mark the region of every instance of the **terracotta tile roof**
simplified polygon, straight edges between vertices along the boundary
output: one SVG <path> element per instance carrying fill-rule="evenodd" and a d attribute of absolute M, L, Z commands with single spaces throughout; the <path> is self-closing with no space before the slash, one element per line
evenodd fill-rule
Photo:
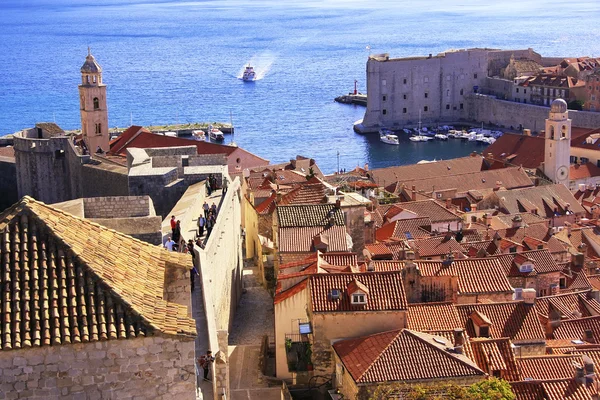
<path fill-rule="evenodd" d="M 492 229 L 513 228 L 513 219 L 517 216 L 521 217 L 522 222 L 522 226 L 526 226 L 538 223 L 543 224 L 547 227 L 547 220 L 541 216 L 528 212 L 522 212 L 524 213 L 508 214 L 501 214 L 495 215 L 492 219 Z"/>
<path fill-rule="evenodd" d="M 562 320 L 559 326 L 554 329 L 551 337 L 554 339 L 578 339 L 586 341 L 585 338 L 585 330 L 591 330 L 595 342 L 600 342 L 600 316 L 592 316 L 590 317 L 586 317 L 575 319 L 570 319 Z"/>
<path fill-rule="evenodd" d="M 564 380 L 544 381 L 533 381 L 511 382 L 511 387 L 516 396 L 516 400 L 566 400 L 592 400 L 591 394 L 585 385 L 577 383 L 573 378 Z"/>
<path fill-rule="evenodd" d="M 370 259 L 386 259 L 393 260 L 393 254 L 392 252 L 385 243 L 377 243 L 365 245 L 365 251 L 368 252 Z"/>
<path fill-rule="evenodd" d="M 323 260 L 329 264 L 333 265 L 342 266 L 358 266 L 358 256 L 356 253 L 346 252 L 328 252 L 326 253 L 320 253 L 319 255 Z"/>
<path fill-rule="evenodd" d="M 477 190 L 493 189 L 497 187 L 508 189 L 520 188 L 533 186 L 532 182 L 528 175 L 523 168 L 517 167 L 506 168 L 482 171 L 472 171 L 467 173 L 448 176 L 438 176 L 426 178 L 416 178 L 410 181 L 400 175 L 398 182 L 386 186 L 386 190 L 396 194 L 400 192 L 402 185 L 407 190 L 412 190 L 413 185 L 418 193 L 428 195 L 449 191 L 456 192 L 457 195 L 451 197 L 465 196 L 468 191 Z"/>
<path fill-rule="evenodd" d="M 542 356 L 537 356 L 521 357 L 516 360 L 522 375 L 523 379 L 542 380 L 567 379 L 572 378 L 575 373 L 574 364 L 578 363 L 583 366 L 582 355 L 544 355 Z"/>
<path fill-rule="evenodd" d="M 324 184 L 320 183 L 304 184 L 299 185 L 296 188 L 284 195 L 278 205 L 288 205 L 311 204 L 315 204 L 322 203 L 326 192 L 326 188 Z"/>
<path fill-rule="evenodd" d="M 587 291 L 586 292 L 570 293 L 541 297 L 536 298 L 535 307 L 537 312 L 541 315 L 547 318 L 552 310 L 559 313 L 561 320 L 600 315 L 600 303 L 591 296 L 591 292 Z"/>
<path fill-rule="evenodd" d="M 422 276 L 457 276 L 459 294 L 513 293 L 513 289 L 504 273 L 500 264 L 496 259 L 488 258 L 482 259 L 464 259 L 454 260 L 451 265 L 444 265 L 443 261 L 427 260 L 415 260 L 414 262 L 419 269 Z M 398 271 L 403 269 L 406 263 L 402 261 L 372 261 L 371 264 L 375 271 Z"/>
<path fill-rule="evenodd" d="M 563 274 L 562 276 L 566 278 L 566 287 L 560 290 L 563 292 L 572 291 L 581 291 L 590 290 L 593 288 L 584 271 L 576 272 L 572 271 L 570 274 Z"/>
<path fill-rule="evenodd" d="M 459 221 L 463 219 L 450 210 L 446 209 L 443 205 L 434 200 L 423 200 L 421 201 L 407 202 L 394 204 L 396 207 L 400 207 L 401 209 L 410 211 L 416 214 L 420 217 L 429 217 L 432 223 L 437 223 Z"/>
<path fill-rule="evenodd" d="M 501 254 L 500 250 L 493 240 L 486 240 L 482 241 L 473 242 L 465 243 L 460 243 L 469 258 L 481 258 L 486 257 L 492 255 L 496 255 Z"/>
<path fill-rule="evenodd" d="M 296 294 L 307 288 L 308 283 L 309 279 L 304 279 L 290 288 L 284 291 L 278 291 L 275 295 L 274 300 L 274 304 L 278 304 L 287 299 L 292 297 Z"/>
<path fill-rule="evenodd" d="M 547 249 L 540 250 L 526 251 L 519 253 L 512 253 L 493 256 L 498 259 L 508 277 L 529 276 L 540 274 L 558 272 L 562 271 L 562 266 L 556 263 L 551 254 Z M 530 272 L 520 272 L 519 266 L 526 263 L 533 263 L 533 270 Z"/>
<path fill-rule="evenodd" d="M 279 251 L 286 253 L 308 252 L 315 251 L 315 244 L 320 243 L 326 245 L 327 251 L 344 252 L 351 250 L 351 246 L 348 246 L 348 235 L 344 226 L 333 226 L 328 228 L 321 226 L 316 226 L 312 227 L 288 227 L 279 229 Z"/>
<path fill-rule="evenodd" d="M 354 380 L 358 384 L 382 382 L 412 381 L 474 377 L 484 377 L 485 373 L 478 368 L 468 357 L 448 351 L 448 347 L 453 346 L 441 337 L 437 337 L 424 333 L 405 329 L 398 331 L 391 331 L 353 339 L 349 339 L 337 342 L 333 346 L 335 351 Z"/>
<path fill-rule="evenodd" d="M 52 136 L 63 135 L 65 134 L 64 130 L 57 125 L 56 123 L 52 122 L 42 122 L 40 123 L 36 123 L 35 126 L 36 128 L 40 128 L 47 132 Z"/>
<path fill-rule="evenodd" d="M 521 380 L 521 375 L 516 363 L 513 349 L 509 339 L 507 338 L 492 339 L 486 338 L 473 338 L 469 340 L 473 356 L 472 358 L 482 370 L 487 372 L 491 375 L 493 371 L 500 371 L 502 379 L 509 381 L 516 381 Z"/>
<path fill-rule="evenodd" d="M 312 308 L 312 312 L 316 312 L 377 311 L 398 311 L 406 309 L 406 300 L 400 272 L 388 272 L 386 273 L 368 273 L 350 274 L 344 273 L 311 275 L 310 280 L 310 285 Z M 358 279 L 369 291 L 366 304 L 352 304 L 347 291 L 348 286 L 354 279 Z M 341 291 L 341 297 L 337 300 L 331 298 L 331 292 L 334 288 Z"/>
<path fill-rule="evenodd" d="M 21 201 L 0 214 L 0 230 L 1 240 L 0 257 L 4 260 L 0 282 L 1 299 L 14 299 L 6 303 L 0 328 L 1 348 L 5 350 L 33 346 L 42 346 L 152 335 L 156 331 L 171 335 L 195 336 L 195 321 L 188 317 L 188 307 L 163 300 L 165 268 L 189 268 L 193 265 L 189 256 L 167 251 L 38 202 L 26 196 Z"/>
<path fill-rule="evenodd" d="M 432 331 L 452 330 L 458 328 L 463 328 L 464 326 L 461 322 L 455 307 L 451 302 L 444 302 L 442 303 L 425 303 L 409 304 L 408 307 L 406 327 L 413 330 L 425 332 Z"/>
<path fill-rule="evenodd" d="M 530 204 L 538 210 L 538 214 L 549 218 L 554 216 L 555 209 L 560 215 L 564 215 L 568 203 L 570 212 L 578 214 L 585 214 L 585 210 L 572 195 L 568 188 L 561 184 L 553 184 L 521 189 L 516 189 L 508 191 L 502 190 L 495 192 L 500 200 L 500 207 L 504 209 L 509 213 L 527 212 Z"/>
<path fill-rule="evenodd" d="M 390 167 L 370 170 L 370 173 L 374 181 L 380 186 L 386 186 L 393 182 L 397 182 L 400 178 L 406 180 L 423 179 L 432 177 L 447 176 L 472 172 L 481 171 L 484 164 L 482 156 L 472 157 L 464 157 L 423 164 L 415 164 L 403 166 Z"/>
<path fill-rule="evenodd" d="M 537 169 L 544 162 L 544 138 L 540 137 L 523 135 L 519 134 L 506 133 L 485 149 L 486 154 L 491 153 L 494 159 L 506 161 L 513 165 L 522 166 L 529 169 Z"/>
<path fill-rule="evenodd" d="M 289 227 L 323 227 L 328 225 L 331 219 L 333 219 L 333 224 L 339 226 L 344 226 L 345 224 L 343 212 L 333 204 L 316 204 L 314 205 L 301 205 L 279 206 L 277 208 L 278 225 L 280 228 Z"/>
<path fill-rule="evenodd" d="M 590 162 L 583 164 L 571 164 L 570 167 L 569 180 L 577 180 L 587 178 L 600 176 L 600 167 Z"/>
<path fill-rule="evenodd" d="M 521 86 L 527 87 L 530 86 L 538 86 L 558 88 L 571 88 L 584 86 L 585 82 L 569 76 L 567 76 L 549 73 L 550 74 L 538 74 L 528 78 L 528 79 L 518 85 Z"/>
<path fill-rule="evenodd" d="M 492 323 L 489 329 L 491 338 L 501 338 L 505 337 L 510 338 L 513 343 L 543 343 L 545 338 L 545 334 L 536 312 L 533 306 L 527 305 L 521 301 L 511 302 L 456 305 L 460 317 L 470 337 L 476 336 L 473 324 L 470 319 L 471 314 L 476 311 L 486 316 Z"/>
<path fill-rule="evenodd" d="M 448 239 L 444 236 L 438 236 L 440 237 L 429 238 L 416 240 L 408 243 L 414 250 L 420 259 L 421 258 L 444 255 L 460 253 L 464 251 L 462 246 L 452 237 Z"/>
<path fill-rule="evenodd" d="M 429 237 L 431 228 L 431 221 L 429 217 L 420 217 L 418 218 L 414 218 L 397 220 L 386 224 L 376 230 L 376 239 L 379 241 L 387 240 L 391 238 L 402 239 L 415 239 Z"/>

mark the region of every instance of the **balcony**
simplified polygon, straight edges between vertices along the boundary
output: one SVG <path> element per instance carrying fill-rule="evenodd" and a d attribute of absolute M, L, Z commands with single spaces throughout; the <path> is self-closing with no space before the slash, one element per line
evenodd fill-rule
<path fill-rule="evenodd" d="M 304 372 L 313 370 L 312 357 L 312 345 L 310 339 L 310 334 L 286 334 L 285 343 L 286 353 L 286 357 L 288 365 L 288 372 Z"/>

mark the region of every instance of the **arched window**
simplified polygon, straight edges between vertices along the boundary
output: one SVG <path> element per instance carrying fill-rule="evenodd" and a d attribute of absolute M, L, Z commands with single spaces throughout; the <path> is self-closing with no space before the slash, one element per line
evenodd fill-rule
<path fill-rule="evenodd" d="M 567 134 L 567 127 L 566 125 L 562 125 L 561 131 L 562 135 L 562 138 L 566 138 Z"/>
<path fill-rule="evenodd" d="M 95 132 L 97 135 L 101 134 L 101 123 L 97 123 L 95 126 Z"/>
<path fill-rule="evenodd" d="M 90 82 L 90 78 L 91 77 L 87 76 L 86 77 L 87 84 L 91 83 Z"/>
<path fill-rule="evenodd" d="M 552 139 L 552 141 L 555 137 L 554 126 L 551 126 L 550 129 L 550 139 Z"/>
<path fill-rule="evenodd" d="M 93 104 L 94 110 L 98 110 L 99 108 L 99 100 L 96 96 L 93 100 Z"/>

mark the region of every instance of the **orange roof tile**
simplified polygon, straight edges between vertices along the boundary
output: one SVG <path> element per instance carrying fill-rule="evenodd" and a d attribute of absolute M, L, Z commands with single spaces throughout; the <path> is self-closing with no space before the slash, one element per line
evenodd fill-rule
<path fill-rule="evenodd" d="M 521 379 L 521 375 L 516 363 L 513 349 L 509 339 L 507 338 L 492 339 L 488 338 L 471 338 L 469 342 L 472 350 L 474 360 L 481 369 L 490 373 L 497 371 L 501 373 L 501 378 L 510 381 L 516 381 Z"/>
<path fill-rule="evenodd" d="M 544 355 L 542 356 L 533 356 L 517 358 L 517 363 L 522 374 L 523 379 L 543 380 L 564 379 L 568 379 L 574 376 L 575 372 L 574 364 L 577 363 L 583 366 L 582 355 Z"/>
<path fill-rule="evenodd" d="M 465 326 L 461 323 L 456 309 L 451 302 L 434 303 L 423 303 L 409 304 L 408 307 L 406 328 L 424 332 L 431 331 L 435 331 L 452 330 L 458 328 L 462 328 Z"/>
<path fill-rule="evenodd" d="M 370 383 L 406 381 L 417 381 L 433 379 L 446 379 L 485 376 L 484 372 L 479 369 L 468 357 L 447 351 L 453 345 L 447 342 L 444 338 L 406 329 L 386 332 L 363 337 L 335 342 L 333 348 L 356 383 Z"/>

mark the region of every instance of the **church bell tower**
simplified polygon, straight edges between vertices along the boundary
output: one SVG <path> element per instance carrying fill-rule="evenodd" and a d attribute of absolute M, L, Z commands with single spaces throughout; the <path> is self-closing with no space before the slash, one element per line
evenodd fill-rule
<path fill-rule="evenodd" d="M 106 94 L 106 86 L 102 81 L 102 69 L 96 61 L 88 47 L 88 54 L 85 62 L 81 68 L 82 80 L 79 86 L 80 104 L 81 124 L 83 139 L 90 153 L 95 153 L 99 147 L 106 153 L 109 149 L 109 139 Z"/>
<path fill-rule="evenodd" d="M 568 117 L 567 103 L 562 99 L 556 99 L 551 104 L 549 118 L 545 120 L 545 143 L 544 174 L 555 183 L 561 183 L 568 187 L 569 185 L 570 159 L 571 121 Z"/>

